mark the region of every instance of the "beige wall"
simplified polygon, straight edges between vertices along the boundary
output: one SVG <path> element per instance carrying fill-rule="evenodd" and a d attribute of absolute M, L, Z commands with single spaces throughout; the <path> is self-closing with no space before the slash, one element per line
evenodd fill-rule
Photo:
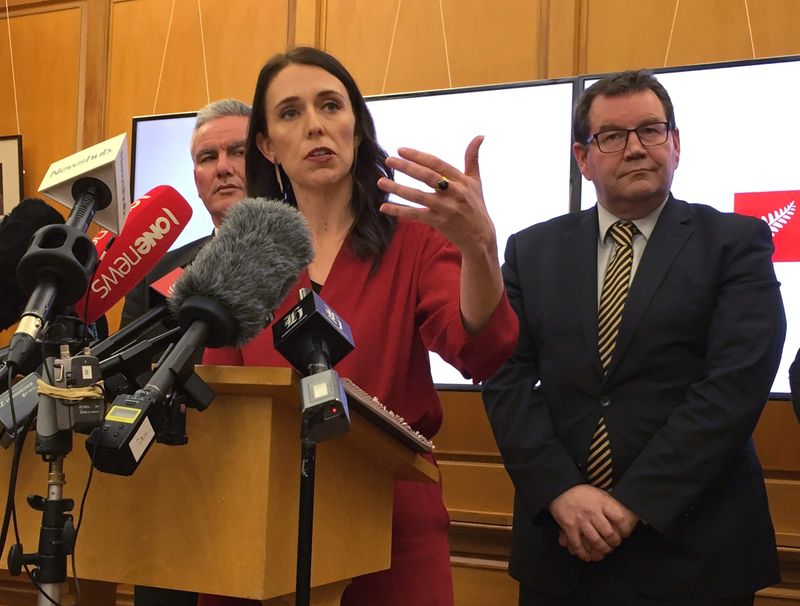
<path fill-rule="evenodd" d="M 176 0 L 173 5 L 172 0 L 130 0 L 113 2 L 111 10 L 109 73 L 106 133 L 111 134 L 130 130 L 132 116 L 194 110 L 212 100 L 224 97 L 236 97 L 249 102 L 252 98 L 252 88 L 259 68 L 269 56 L 285 48 L 287 36 L 288 0 L 189 0 Z"/>

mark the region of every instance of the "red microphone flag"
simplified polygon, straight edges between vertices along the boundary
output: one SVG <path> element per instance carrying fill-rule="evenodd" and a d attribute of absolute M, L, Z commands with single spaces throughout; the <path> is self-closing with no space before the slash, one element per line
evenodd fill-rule
<path fill-rule="evenodd" d="M 158 186 L 133 203 L 123 229 L 108 249 L 99 264 L 86 295 L 74 305 L 76 314 L 87 322 L 93 322 L 129 293 L 152 269 L 165 254 L 188 223 L 192 213 L 191 205 L 173 188 L 168 186 Z M 99 253 L 109 243 L 104 235 L 99 234 L 95 241 Z"/>

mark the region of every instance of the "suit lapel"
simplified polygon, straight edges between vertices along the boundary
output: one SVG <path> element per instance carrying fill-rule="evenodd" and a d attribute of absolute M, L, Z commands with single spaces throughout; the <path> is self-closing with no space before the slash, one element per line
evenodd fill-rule
<path fill-rule="evenodd" d="M 565 288 L 575 289 L 569 296 L 576 308 L 576 312 L 580 320 L 587 350 L 594 352 L 593 359 L 596 372 L 602 377 L 603 372 L 598 351 L 597 282 L 597 260 L 598 222 L 596 207 L 580 213 L 574 228 L 565 232 L 561 242 L 561 257 L 564 261 L 563 282 Z"/>
<path fill-rule="evenodd" d="M 192 261 L 200 250 L 213 236 L 209 235 L 189 243 L 179 248 L 169 252 L 156 264 L 146 277 L 147 285 L 154 283 L 172 271 L 179 267 L 184 267 Z"/>
<path fill-rule="evenodd" d="M 693 231 L 690 208 L 686 202 L 675 199 L 670 195 L 647 244 L 632 283 L 625 307 L 611 367 L 608 370 L 607 376 L 611 375 L 619 364 L 644 313 L 664 279 L 671 265 Z"/>
<path fill-rule="evenodd" d="M 176 259 L 179 266 L 183 267 L 192 262 L 198 253 L 212 237 L 212 235 L 208 235 L 193 242 L 180 249 Z"/>

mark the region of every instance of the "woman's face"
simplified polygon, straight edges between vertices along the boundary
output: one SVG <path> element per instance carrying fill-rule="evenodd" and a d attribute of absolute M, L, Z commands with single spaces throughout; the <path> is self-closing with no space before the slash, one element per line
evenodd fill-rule
<path fill-rule="evenodd" d="M 295 187 L 310 189 L 335 184 L 350 178 L 350 171 L 354 159 L 355 135 L 355 117 L 345 86 L 333 75 L 320 67 L 294 64 L 286 67 L 275 76 L 266 92 L 266 112 L 267 136 L 257 135 L 257 145 L 262 154 L 274 163 L 281 165 Z"/>

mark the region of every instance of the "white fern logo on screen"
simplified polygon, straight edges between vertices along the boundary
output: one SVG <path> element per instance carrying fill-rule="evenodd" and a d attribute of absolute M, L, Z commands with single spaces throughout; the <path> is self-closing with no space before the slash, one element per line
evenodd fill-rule
<path fill-rule="evenodd" d="M 798 210 L 797 203 L 800 198 L 800 190 L 786 190 L 782 191 L 742 192 L 734 193 L 734 212 L 759 218 L 767 224 L 770 230 L 774 247 L 772 258 L 773 262 L 800 262 L 800 221 L 796 216 Z"/>
<path fill-rule="evenodd" d="M 769 224 L 768 225 L 771 231 L 773 238 L 792 218 L 795 212 L 796 205 L 794 200 L 785 206 L 760 218 Z"/>

